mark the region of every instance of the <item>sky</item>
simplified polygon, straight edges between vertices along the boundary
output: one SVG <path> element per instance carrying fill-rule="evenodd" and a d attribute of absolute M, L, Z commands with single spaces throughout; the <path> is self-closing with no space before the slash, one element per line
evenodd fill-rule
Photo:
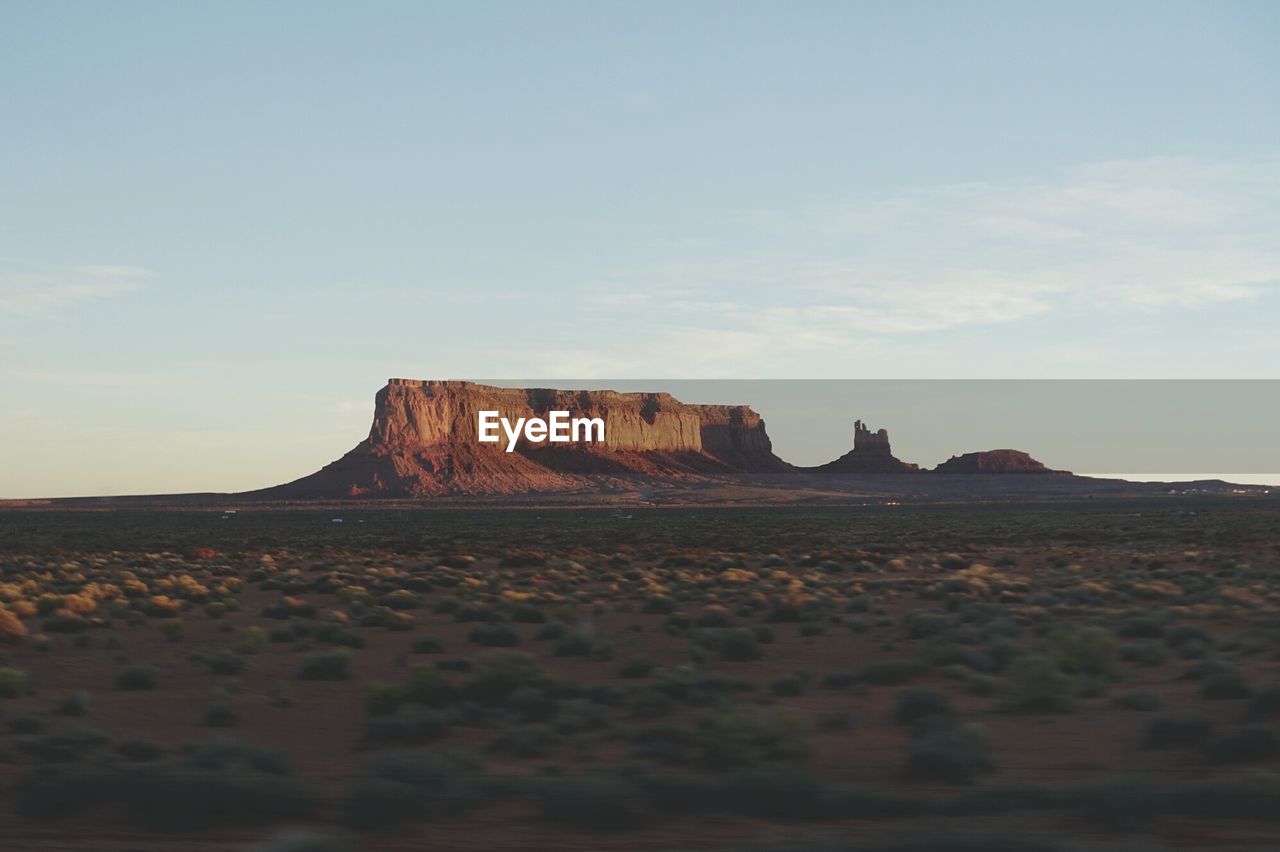
<path fill-rule="evenodd" d="M 374 392 L 389 378 L 566 377 L 613 379 L 1280 378 L 1280 5 L 1271 2 L 891 3 L 628 3 L 0 2 L 0 498 L 243 489 L 294 479 L 339 456 L 367 434 Z"/>

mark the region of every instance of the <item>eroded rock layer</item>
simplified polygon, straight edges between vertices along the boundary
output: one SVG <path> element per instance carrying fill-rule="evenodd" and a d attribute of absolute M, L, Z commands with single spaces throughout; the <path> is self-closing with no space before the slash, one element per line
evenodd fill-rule
<path fill-rule="evenodd" d="M 949 474 L 1039 474 L 1069 473 L 1065 471 L 1052 470 L 1025 452 L 1009 449 L 999 449 L 987 451 L 974 452 L 952 457 L 939 465 L 931 472 Z"/>
<path fill-rule="evenodd" d="M 901 461 L 892 454 L 887 430 L 882 428 L 873 433 L 862 421 L 858 420 L 854 422 L 854 449 L 837 459 L 812 469 L 820 473 L 857 474 L 911 473 L 918 472 L 918 465 Z"/>
<path fill-rule="evenodd" d="M 672 482 L 711 480 L 734 474 L 781 472 L 792 468 L 775 456 L 762 419 L 747 406 L 688 405 L 664 393 L 502 388 L 466 382 L 392 379 L 377 393 L 373 423 L 368 438 L 342 457 L 316 473 L 258 494 L 286 499 L 305 499 L 368 496 L 407 497 L 441 494 L 502 494 L 634 486 L 639 479 Z M 505 452 L 505 440 L 497 444 L 479 442 L 479 412 L 492 410 L 513 423 L 519 418 L 546 418 L 551 411 L 569 411 L 571 417 L 601 418 L 606 426 L 604 442 L 536 443 L 521 440 L 513 453 Z"/>

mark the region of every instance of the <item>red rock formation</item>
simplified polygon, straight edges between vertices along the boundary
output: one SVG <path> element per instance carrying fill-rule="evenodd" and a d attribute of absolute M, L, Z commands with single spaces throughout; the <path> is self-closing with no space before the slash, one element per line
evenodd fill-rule
<path fill-rule="evenodd" d="M 706 405 L 692 405 L 700 418 L 700 436 L 703 452 L 736 470 L 749 473 L 775 473 L 793 471 L 793 467 L 773 454 L 771 442 L 761 416 L 748 406 Z"/>
<path fill-rule="evenodd" d="M 983 452 L 974 452 L 952 457 L 933 469 L 932 473 L 955 474 L 1065 474 L 1070 472 L 1049 469 L 1043 464 L 1024 452 L 1010 449 L 999 449 Z"/>
<path fill-rule="evenodd" d="M 254 494 L 286 500 L 364 496 L 406 497 L 439 494 L 506 494 L 608 487 L 634 487 L 636 479 L 683 482 L 720 478 L 734 473 L 786 471 L 792 468 L 774 455 L 761 417 L 747 406 L 705 406 L 684 404 L 668 394 L 501 388 L 465 382 L 392 379 L 377 394 L 370 436 L 341 458 L 310 476 Z M 605 421 L 604 442 L 563 444 L 519 442 L 514 453 L 505 453 L 505 439 L 497 444 L 479 442 L 478 417 L 481 410 L 495 410 L 508 419 L 546 417 L 550 410 L 568 410 L 571 417 L 599 417 Z"/>
<path fill-rule="evenodd" d="M 887 430 L 881 429 L 873 434 L 861 420 L 856 420 L 854 426 L 854 449 L 834 461 L 811 469 L 817 472 L 843 474 L 863 474 L 908 473 L 918 472 L 918 465 L 903 462 L 893 456 L 890 445 Z"/>
<path fill-rule="evenodd" d="M 653 486 L 742 481 L 742 474 L 796 474 L 802 471 L 775 456 L 762 418 L 747 406 L 697 405 L 683 403 L 668 394 L 502 388 L 458 381 L 423 381 L 392 379 L 377 393 L 373 423 L 367 438 L 345 455 L 317 472 L 289 483 L 241 496 L 288 500 L 476 494 L 505 495 L 542 492 L 629 490 Z M 506 452 L 506 442 L 479 442 L 479 411 L 496 410 L 504 419 L 547 418 L 550 411 L 568 411 L 571 417 L 601 418 L 606 426 L 603 442 L 561 443 L 518 441 L 514 452 Z M 831 463 L 802 470 L 825 475 L 920 474 L 918 467 L 893 457 L 886 429 L 871 432 L 861 421 L 855 421 L 853 450 Z M 1009 449 L 954 457 L 930 473 L 1052 473 L 1025 453 Z M 793 481 L 803 488 L 803 478 L 768 479 L 771 486 Z M 928 478 L 912 479 L 923 487 Z"/>

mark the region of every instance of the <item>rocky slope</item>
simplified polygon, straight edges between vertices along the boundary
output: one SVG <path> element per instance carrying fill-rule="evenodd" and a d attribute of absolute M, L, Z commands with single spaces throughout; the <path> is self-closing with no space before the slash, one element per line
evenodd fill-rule
<path fill-rule="evenodd" d="M 952 457 L 934 468 L 932 472 L 942 474 L 1068 474 L 1068 471 L 1052 470 L 1025 452 L 1009 449 L 998 449 L 988 451 L 974 452 Z"/>
<path fill-rule="evenodd" d="M 862 421 L 858 420 L 854 422 L 854 449 L 834 461 L 811 469 L 816 472 L 839 474 L 868 474 L 909 473 L 918 472 L 918 465 L 901 461 L 892 454 L 887 430 L 881 429 L 873 433 Z"/>
<path fill-rule="evenodd" d="M 392 379 L 376 395 L 373 422 L 367 438 L 342 457 L 307 477 L 242 496 L 264 499 L 290 500 L 461 495 L 512 495 L 546 493 L 628 491 L 675 486 L 690 488 L 751 481 L 772 488 L 805 489 L 818 480 L 829 483 L 903 480 L 895 489 L 927 490 L 933 474 L 996 474 L 1055 473 L 1022 451 L 997 450 L 954 457 L 928 472 L 894 457 L 886 429 L 873 432 L 861 421 L 854 421 L 854 449 L 834 461 L 814 468 L 797 468 L 776 457 L 762 418 L 748 406 L 686 404 L 666 393 L 620 393 L 612 391 L 503 388 L 466 382 Z M 547 418 L 550 411 L 568 411 L 571 417 L 600 418 L 605 424 L 603 441 L 562 443 L 518 441 L 513 452 L 506 452 L 506 438 L 492 444 L 479 441 L 479 412 L 493 411 L 513 423 L 519 418 Z"/>
<path fill-rule="evenodd" d="M 376 395 L 374 421 L 367 438 L 341 458 L 312 475 L 252 495 L 280 499 L 302 499 L 369 496 L 408 497 L 448 494 L 503 494 L 635 486 L 638 481 L 686 483 L 717 480 L 733 474 L 783 472 L 792 468 L 774 455 L 762 418 L 747 406 L 690 406 L 665 393 L 630 393 L 503 388 L 458 381 L 424 381 L 392 379 Z M 563 444 L 520 442 L 513 453 L 505 453 L 505 443 L 480 443 L 477 417 L 482 410 L 495 410 L 508 419 L 544 417 L 552 410 L 569 411 L 571 417 L 600 417 L 606 425 L 604 442 Z"/>

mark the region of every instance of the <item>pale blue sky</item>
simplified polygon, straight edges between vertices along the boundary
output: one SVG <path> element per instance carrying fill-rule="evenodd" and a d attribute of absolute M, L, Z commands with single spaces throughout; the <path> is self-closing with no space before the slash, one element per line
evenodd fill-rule
<path fill-rule="evenodd" d="M 1280 377 L 1280 5 L 1271 2 L 989 3 L 84 3 L 0 1 L 0 447 L 0 497 L 252 488 L 303 475 L 344 452 L 367 431 L 373 392 L 389 377 L 562 376 L 616 378 Z"/>

